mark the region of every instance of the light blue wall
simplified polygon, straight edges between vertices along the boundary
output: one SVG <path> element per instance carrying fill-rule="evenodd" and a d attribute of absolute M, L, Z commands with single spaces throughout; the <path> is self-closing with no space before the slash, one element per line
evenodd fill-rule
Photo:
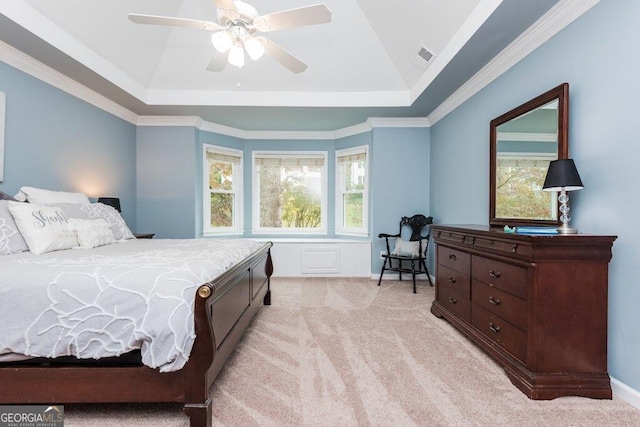
<path fill-rule="evenodd" d="M 377 237 L 381 233 L 396 233 L 401 216 L 409 216 L 420 213 L 429 216 L 430 178 L 430 130 L 426 128 L 374 128 L 372 132 L 371 171 L 371 194 L 370 205 L 372 213 L 371 229 L 372 233 L 372 273 L 380 272 L 382 265 L 379 253 L 385 249 L 384 240 Z"/>
<path fill-rule="evenodd" d="M 135 126 L 39 80 L 0 61 L 0 90 L 6 94 L 4 182 L 0 182 L 0 190 L 11 195 L 15 194 L 21 186 L 31 186 L 55 190 L 82 192 L 95 199 L 100 196 L 112 196 L 121 198 L 122 214 L 129 227 L 135 231 L 136 207 L 135 183 L 136 179 L 136 131 Z"/>
<path fill-rule="evenodd" d="M 137 191 L 138 203 L 137 230 L 143 233 L 155 233 L 158 238 L 195 238 L 197 228 L 196 201 L 202 193 L 201 188 L 201 149 L 198 143 L 197 129 L 190 127 L 139 127 L 137 133 Z"/>
<path fill-rule="evenodd" d="M 488 223 L 489 120 L 563 82 L 570 82 L 569 146 L 585 187 L 582 191 L 570 193 L 572 209 L 572 224 L 584 232 L 619 236 L 614 245 L 609 277 L 609 374 L 636 390 L 640 390 L 640 342 L 637 330 L 640 319 L 640 287 L 636 282 L 638 261 L 640 257 L 640 229 L 637 225 L 640 205 L 636 196 L 640 178 L 640 129 L 637 125 L 637 100 L 640 93 L 640 57 L 636 51 L 640 43 L 640 3 L 636 0 L 602 0 L 601 2 L 483 90 L 431 128 L 432 153 L 431 162 L 431 211 L 438 221 L 444 223 Z"/>

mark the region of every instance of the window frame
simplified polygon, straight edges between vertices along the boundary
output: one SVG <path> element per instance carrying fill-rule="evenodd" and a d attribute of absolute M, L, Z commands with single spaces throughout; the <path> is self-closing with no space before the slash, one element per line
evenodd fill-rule
<path fill-rule="evenodd" d="M 203 144 L 203 213 L 203 236 L 234 235 L 240 235 L 244 234 L 243 219 L 243 200 L 244 196 L 243 189 L 243 170 L 244 154 L 242 150 L 219 146 L 211 144 Z M 239 164 L 234 164 L 233 181 L 234 191 L 217 191 L 209 189 L 209 161 L 207 157 L 208 152 L 218 153 L 216 154 L 231 156 L 239 158 Z M 219 193 L 234 194 L 233 213 L 233 227 L 211 227 L 211 196 L 212 192 Z"/>
<path fill-rule="evenodd" d="M 257 150 L 252 152 L 252 162 L 251 166 L 252 178 L 252 235 L 264 235 L 268 234 L 277 235 L 290 235 L 294 234 L 317 235 L 327 235 L 328 199 L 328 151 L 291 151 Z M 267 157 L 280 158 L 291 157 L 322 157 L 323 163 L 323 170 L 321 178 L 321 223 L 319 228 L 292 228 L 260 227 L 260 193 L 258 167 L 256 164 L 256 158 L 262 158 Z"/>
<path fill-rule="evenodd" d="M 369 145 L 364 145 L 338 150 L 336 150 L 335 155 L 335 231 L 336 235 L 342 235 L 364 237 L 369 237 L 369 182 L 370 168 Z M 346 227 L 343 222 L 345 206 L 344 205 L 344 194 L 349 193 L 357 193 L 354 191 L 345 191 L 344 179 L 346 178 L 344 171 L 339 162 L 338 158 L 358 154 L 365 154 L 364 168 L 365 166 L 364 189 L 357 192 L 363 195 L 363 227 Z"/>

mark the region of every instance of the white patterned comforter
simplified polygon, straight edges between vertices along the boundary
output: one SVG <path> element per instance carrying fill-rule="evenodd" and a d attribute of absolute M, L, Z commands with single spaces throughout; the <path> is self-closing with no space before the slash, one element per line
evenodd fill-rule
<path fill-rule="evenodd" d="M 92 249 L 74 249 L 34 255 L 29 252 L 0 256 L 0 361 L 19 360 L 28 357 L 56 357 L 70 355 L 80 358 L 99 358 L 115 356 L 140 348 L 143 363 L 162 372 L 180 370 L 187 361 L 194 341 L 193 308 L 195 293 L 199 285 L 210 281 L 260 248 L 262 244 L 250 240 L 238 239 L 229 240 L 213 239 L 178 240 L 139 239 Z"/>

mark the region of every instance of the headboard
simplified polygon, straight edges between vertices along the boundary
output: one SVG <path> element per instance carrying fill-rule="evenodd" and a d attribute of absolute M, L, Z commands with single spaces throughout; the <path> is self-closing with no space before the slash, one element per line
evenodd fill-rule
<path fill-rule="evenodd" d="M 16 201 L 16 199 L 9 195 L 1 191 L 0 192 L 0 200 L 5 200 Z"/>

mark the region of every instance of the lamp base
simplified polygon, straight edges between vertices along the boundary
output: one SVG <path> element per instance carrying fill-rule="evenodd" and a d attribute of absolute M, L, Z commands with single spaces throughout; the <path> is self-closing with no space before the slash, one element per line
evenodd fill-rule
<path fill-rule="evenodd" d="M 577 229 L 568 227 L 558 227 L 557 231 L 558 231 L 559 234 L 578 234 L 579 232 Z"/>

